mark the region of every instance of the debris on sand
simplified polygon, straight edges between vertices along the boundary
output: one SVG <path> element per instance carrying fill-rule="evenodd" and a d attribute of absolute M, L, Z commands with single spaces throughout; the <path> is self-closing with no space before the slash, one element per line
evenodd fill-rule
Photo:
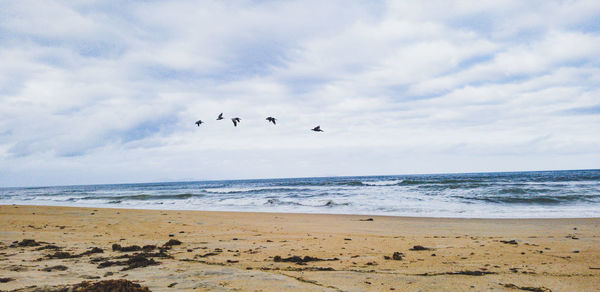
<path fill-rule="evenodd" d="M 513 239 L 514 240 L 500 240 L 500 242 L 506 244 L 510 244 L 517 245 L 518 243 L 517 241 Z"/>
<path fill-rule="evenodd" d="M 302 257 L 298 256 L 292 256 L 287 258 L 283 258 L 280 256 L 276 256 L 273 258 L 275 262 L 293 262 L 300 265 L 304 264 L 308 262 L 319 261 L 335 261 L 339 260 L 338 258 L 324 259 L 319 258 L 315 257 L 307 256 Z"/>
<path fill-rule="evenodd" d="M 281 270 L 288 271 L 302 272 L 305 271 L 335 271 L 335 269 L 331 267 L 286 267 L 288 268 L 284 268 Z"/>
<path fill-rule="evenodd" d="M 142 250 L 147 251 L 151 251 L 157 248 L 157 246 L 155 245 L 144 245 L 142 248 Z"/>
<path fill-rule="evenodd" d="M 551 292 L 552 290 L 548 288 L 541 286 L 543 287 L 534 287 L 518 286 L 514 284 L 509 283 L 507 284 L 499 284 L 506 288 L 518 289 L 526 291 L 541 292 Z"/>
<path fill-rule="evenodd" d="M 394 260 L 398 260 L 398 261 L 402 260 L 402 259 L 404 255 L 403 253 L 398 252 L 394 252 L 392 256 L 393 261 Z"/>
<path fill-rule="evenodd" d="M 212 252 L 207 253 L 202 255 L 195 255 L 194 258 L 201 258 L 217 255 L 220 253 Z"/>
<path fill-rule="evenodd" d="M 118 280 L 107 280 L 96 282 L 85 281 L 78 284 L 66 284 L 50 286 L 44 285 L 40 287 L 34 285 L 10 291 L 15 292 L 110 292 L 150 292 L 148 288 L 124 279 L 120 279 Z"/>
<path fill-rule="evenodd" d="M 42 244 L 39 242 L 37 242 L 33 239 L 24 239 L 20 242 L 15 242 L 9 247 L 28 247 L 39 246 Z"/>
<path fill-rule="evenodd" d="M 102 278 L 100 276 L 90 275 L 83 275 L 79 277 L 81 278 L 91 280 L 98 279 Z"/>
<path fill-rule="evenodd" d="M 474 271 L 464 270 L 466 271 L 451 272 L 445 274 L 452 275 L 464 275 L 477 276 L 481 276 L 491 274 L 495 274 L 495 272 L 485 271 Z"/>
<path fill-rule="evenodd" d="M 95 264 L 96 264 L 100 262 L 109 260 L 111 258 L 105 257 L 94 257 L 90 259 L 90 263 Z"/>
<path fill-rule="evenodd" d="M 50 245 L 43 246 L 36 249 L 34 250 L 38 251 L 51 249 L 49 250 L 59 250 L 63 248 L 64 247 L 60 247 L 55 245 L 49 244 Z"/>
<path fill-rule="evenodd" d="M 10 282 L 16 280 L 13 278 L 0 278 L 0 283 L 5 283 Z"/>
<path fill-rule="evenodd" d="M 99 269 L 108 267 L 113 266 L 126 266 L 120 270 L 123 271 L 130 270 L 132 269 L 160 264 L 160 263 L 141 255 L 137 255 L 130 258 L 126 261 L 106 261 L 101 263 L 96 267 Z"/>
<path fill-rule="evenodd" d="M 79 257 L 77 255 L 73 255 L 68 252 L 64 252 L 58 251 L 53 254 L 50 254 L 46 256 L 46 258 L 51 259 L 63 259 Z"/>
<path fill-rule="evenodd" d="M 408 250 L 415 251 L 422 251 L 431 250 L 431 248 L 429 248 L 419 245 L 414 245 L 416 246 L 412 246 L 414 247 Z"/>
<path fill-rule="evenodd" d="M 126 262 L 127 266 L 126 267 L 122 269 L 122 271 L 129 270 L 136 268 L 149 266 L 153 265 L 157 265 L 160 264 L 152 259 L 149 259 L 145 257 L 141 256 L 137 256 L 132 258 L 131 258 Z"/>
<path fill-rule="evenodd" d="M 115 251 L 125 252 L 138 251 L 142 249 L 141 247 L 137 245 L 127 246 L 124 247 L 116 243 L 112 245 L 112 250 Z"/>
<path fill-rule="evenodd" d="M 23 272 L 28 270 L 29 269 L 25 266 L 21 265 L 11 265 L 5 268 L 8 269 L 6 270 L 17 272 Z"/>
<path fill-rule="evenodd" d="M 53 254 L 46 255 L 47 260 L 48 259 L 60 259 L 77 258 L 97 253 L 102 253 L 104 252 L 101 248 L 95 247 L 90 250 L 84 252 L 80 254 L 71 254 L 67 252 L 58 251 Z"/>
<path fill-rule="evenodd" d="M 63 265 L 55 265 L 57 266 L 48 267 L 41 269 L 41 271 L 50 272 L 57 270 L 55 271 L 64 271 L 68 269 L 69 268 Z"/>
<path fill-rule="evenodd" d="M 97 247 L 93 247 L 93 248 L 80 254 L 80 256 L 84 256 L 93 254 L 98 253 L 102 253 L 105 251 L 102 249 Z"/>
<path fill-rule="evenodd" d="M 163 251 L 165 250 L 161 250 L 158 252 L 153 253 L 151 252 L 145 252 L 130 254 L 126 254 L 116 257 L 117 259 L 121 259 L 125 258 L 129 259 L 130 258 L 141 256 L 149 258 L 174 258 L 168 254 Z"/>
<path fill-rule="evenodd" d="M 495 272 L 483 271 L 477 271 L 466 270 L 462 271 L 453 272 L 435 273 L 430 273 L 416 274 L 419 276 L 430 276 L 449 275 L 461 275 L 478 276 L 482 276 L 492 274 L 496 274 Z"/>
<path fill-rule="evenodd" d="M 372 218 L 369 218 L 365 219 L 359 219 L 359 221 L 374 221 L 374 219 Z"/>
<path fill-rule="evenodd" d="M 77 284 L 72 287 L 72 291 L 81 292 L 107 291 L 116 291 L 139 292 L 147 292 L 151 291 L 146 287 L 143 287 L 139 284 L 123 279 L 117 280 L 105 280 L 93 283 L 87 281 Z"/>
<path fill-rule="evenodd" d="M 182 243 L 182 242 L 176 239 L 171 239 L 163 245 L 163 247 L 167 248 L 171 248 L 169 247 L 176 245 L 181 245 Z"/>

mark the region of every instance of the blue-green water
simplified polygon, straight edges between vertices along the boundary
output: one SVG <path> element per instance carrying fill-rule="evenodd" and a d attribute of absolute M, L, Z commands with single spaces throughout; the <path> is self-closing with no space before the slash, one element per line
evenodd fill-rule
<path fill-rule="evenodd" d="M 415 175 L 336 177 L 180 182 L 18 188 L 0 188 L 0 204 L 14 204 L 74 206 L 156 209 L 240 211 L 356 214 L 432 217 L 502 218 L 590 217 L 600 217 L 600 170 L 562 171 Z"/>

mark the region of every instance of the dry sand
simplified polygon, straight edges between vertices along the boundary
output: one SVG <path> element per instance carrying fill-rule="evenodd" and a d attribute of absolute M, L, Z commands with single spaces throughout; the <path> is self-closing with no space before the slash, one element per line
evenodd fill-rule
<path fill-rule="evenodd" d="M 586 219 L 538 219 L 516 220 L 416 218 L 371 216 L 217 212 L 140 210 L 1 205 L 0 210 L 0 277 L 9 282 L 0 283 L 0 290 L 10 290 L 33 286 L 39 287 L 111 279 L 128 279 L 154 291 L 204 290 L 217 291 L 417 291 L 446 290 L 461 291 L 518 290 L 541 291 L 598 291 L 600 286 L 600 218 Z M 162 246 L 172 238 L 183 242 L 160 252 L 158 248 L 131 252 L 113 251 L 111 246 L 152 245 Z M 318 258 L 323 260 L 295 263 L 284 260 L 299 260 L 293 256 Z M 104 252 L 81 254 L 98 247 Z M 431 250 L 410 250 L 417 244 Z M 50 259 L 51 255 L 66 258 Z M 50 244 L 61 249 L 49 249 Z M 138 252 L 144 256 L 133 257 Z"/>

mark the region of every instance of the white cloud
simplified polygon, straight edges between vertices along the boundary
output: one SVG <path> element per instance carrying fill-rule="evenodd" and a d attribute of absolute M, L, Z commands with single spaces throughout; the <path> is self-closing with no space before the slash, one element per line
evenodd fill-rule
<path fill-rule="evenodd" d="M 595 19 L 600 11 L 597 1 L 547 2 L 498 1 L 358 2 L 339 1 L 257 2 L 121 2 L 21 1 L 0 3 L 0 163 L 0 185 L 35 185 L 141 181 L 188 178 L 198 179 L 400 173 L 597 167 L 600 157 L 600 115 L 594 110 L 600 108 L 599 28 Z M 234 128 L 229 120 L 214 121 L 219 112 L 243 118 L 239 127 Z M 266 115 L 279 117 L 278 126 L 266 124 Z M 308 131 L 319 123 L 326 132 L 322 134 Z M 192 123 L 200 117 L 207 123 L 197 128 Z"/>

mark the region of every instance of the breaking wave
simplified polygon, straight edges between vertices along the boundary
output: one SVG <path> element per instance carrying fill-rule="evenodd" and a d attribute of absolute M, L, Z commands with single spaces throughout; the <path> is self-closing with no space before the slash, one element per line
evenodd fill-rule
<path fill-rule="evenodd" d="M 13 204 L 160 209 L 317 213 L 341 213 L 379 215 L 442 217 L 501 218 L 586 217 L 600 217 L 600 170 L 581 170 L 575 171 L 451 174 L 435 175 L 332 177 L 250 180 L 182 182 L 137 184 L 91 185 L 55 187 L 0 188 L 0 204 Z"/>

